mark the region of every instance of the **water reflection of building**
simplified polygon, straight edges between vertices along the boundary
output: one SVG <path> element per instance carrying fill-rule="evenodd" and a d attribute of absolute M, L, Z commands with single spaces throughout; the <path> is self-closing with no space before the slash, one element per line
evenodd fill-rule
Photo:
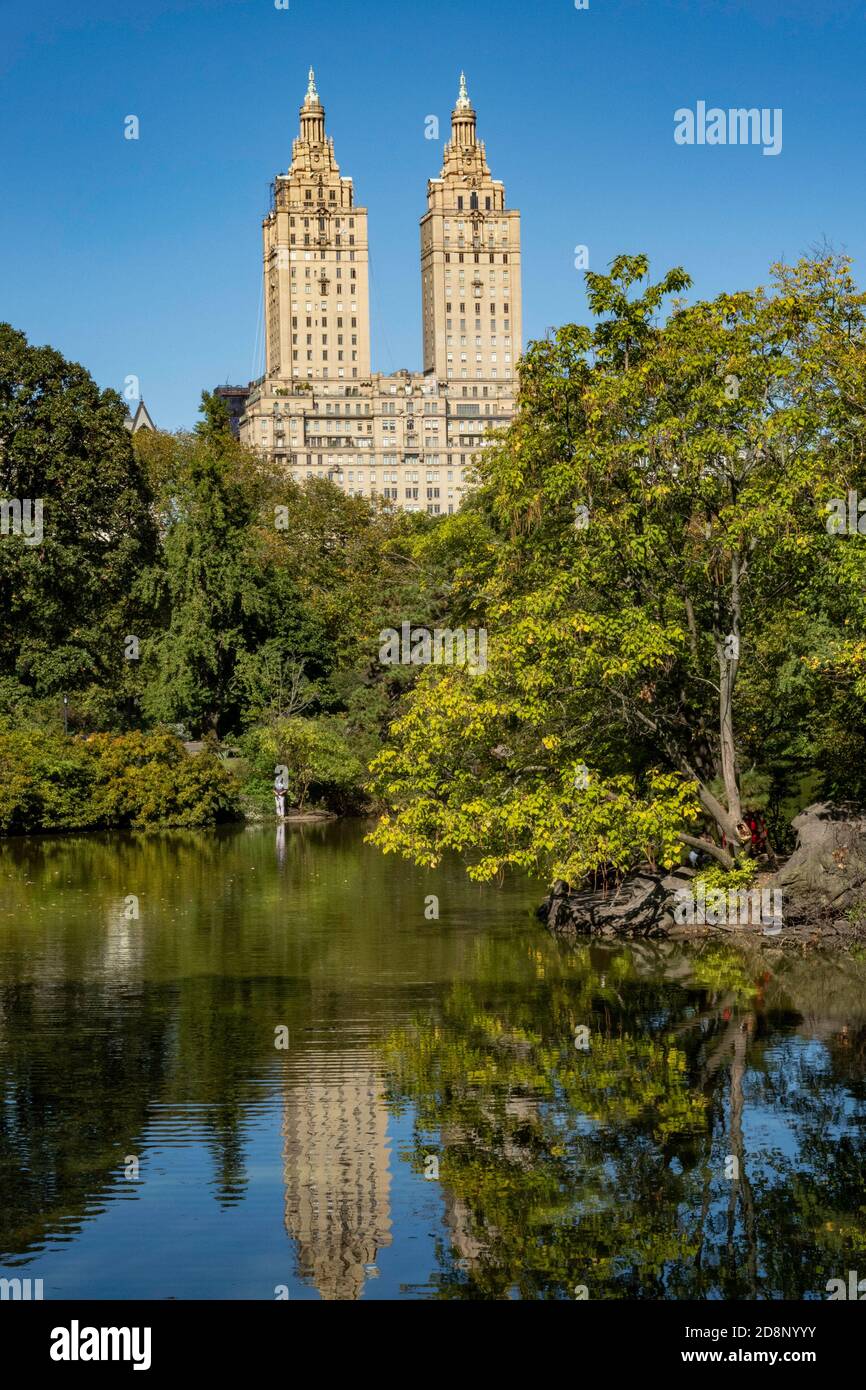
<path fill-rule="evenodd" d="M 284 1097 L 284 1134 L 285 1228 L 297 1243 L 299 1274 L 316 1285 L 324 1300 L 352 1300 L 361 1297 L 368 1267 L 375 1264 L 378 1250 L 391 1244 L 389 1152 L 387 1142 L 387 1112 L 382 1096 L 383 1084 L 368 1053 L 350 1056 L 304 1055 L 304 1067 L 319 1075 L 289 1086 Z"/>
<path fill-rule="evenodd" d="M 103 933 L 97 938 L 99 974 L 111 981 L 113 986 L 122 983 L 129 985 L 137 983 L 141 980 L 144 968 L 144 952 L 146 939 L 140 918 L 141 909 L 138 898 L 132 895 L 121 899 L 110 898 L 105 909 Z"/>

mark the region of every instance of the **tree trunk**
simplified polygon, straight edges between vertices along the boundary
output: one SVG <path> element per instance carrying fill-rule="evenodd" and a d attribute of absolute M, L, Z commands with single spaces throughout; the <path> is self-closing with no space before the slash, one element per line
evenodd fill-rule
<path fill-rule="evenodd" d="M 739 828 L 743 819 L 738 777 L 733 719 L 733 696 L 739 663 L 740 619 L 740 558 L 734 554 L 731 564 L 731 632 L 727 634 L 716 633 L 716 644 L 719 668 L 719 729 L 721 772 L 727 804 L 727 815 L 724 827 L 725 835 L 738 849 L 742 843 Z M 729 652 L 726 645 L 731 640 L 734 648 Z"/>

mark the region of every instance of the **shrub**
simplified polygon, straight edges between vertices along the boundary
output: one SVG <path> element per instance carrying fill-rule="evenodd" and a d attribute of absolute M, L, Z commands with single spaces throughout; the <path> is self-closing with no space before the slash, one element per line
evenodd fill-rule
<path fill-rule="evenodd" d="M 55 829 L 140 828 L 151 826 L 199 827 L 238 816 L 236 784 L 217 757 L 207 750 L 197 757 L 190 756 L 176 736 L 166 732 L 72 737 L 30 729 L 12 729 L 0 724 L 0 833 L 12 834 Z"/>
<path fill-rule="evenodd" d="M 720 864 L 711 864 L 699 870 L 694 876 L 693 885 L 702 884 L 706 891 L 720 890 L 726 893 L 731 890 L 738 891 L 743 890 L 751 886 L 756 877 L 757 867 L 755 863 L 748 860 L 741 865 L 731 870 L 727 870 Z"/>
<path fill-rule="evenodd" d="M 24 833 L 47 828 L 70 829 L 84 828 L 90 824 L 90 794 L 93 783 L 94 767 L 81 742 L 60 734 L 34 728 L 14 730 L 0 724 L 0 833 Z"/>
<path fill-rule="evenodd" d="M 363 788 L 364 765 L 353 749 L 348 732 L 340 718 L 303 719 L 290 717 L 253 729 L 240 741 L 252 774 L 244 790 L 259 803 L 271 800 L 276 767 L 285 766 L 288 770 L 288 794 L 292 803 L 302 809 L 312 801 L 340 811 L 358 809 L 364 802 Z"/>

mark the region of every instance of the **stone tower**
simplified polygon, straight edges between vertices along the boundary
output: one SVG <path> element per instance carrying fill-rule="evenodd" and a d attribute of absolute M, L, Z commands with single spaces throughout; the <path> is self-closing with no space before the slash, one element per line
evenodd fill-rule
<path fill-rule="evenodd" d="M 421 250 L 424 371 L 443 381 L 507 381 L 513 378 L 521 347 L 520 215 L 516 209 L 506 209 L 504 184 L 491 177 L 484 144 L 476 139 L 476 115 L 467 92 L 465 76 L 461 72 L 459 94 L 452 115 L 451 139 L 446 145 L 440 178 L 428 180 L 428 210 L 421 221 Z"/>
<path fill-rule="evenodd" d="M 367 209 L 355 207 L 352 179 L 340 175 L 331 138 L 325 135 L 325 115 L 311 67 L 307 93 L 300 111 L 300 133 L 293 143 L 291 165 L 287 174 L 276 177 L 273 205 L 263 224 L 266 376 L 286 381 L 357 382 L 370 376 Z"/>

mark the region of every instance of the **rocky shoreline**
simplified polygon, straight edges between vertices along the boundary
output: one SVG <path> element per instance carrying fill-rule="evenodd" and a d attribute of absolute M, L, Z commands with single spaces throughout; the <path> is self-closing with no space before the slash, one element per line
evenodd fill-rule
<path fill-rule="evenodd" d="M 748 889 L 704 892 L 694 869 L 684 866 L 665 874 L 646 864 L 626 876 L 614 886 L 572 888 L 562 881 L 556 882 L 536 913 L 550 931 L 564 938 L 602 937 L 628 939 L 667 938 L 703 939 L 714 934 L 745 939 L 764 948 L 831 947 L 846 950 L 866 941 L 866 815 L 858 808 L 826 802 L 809 805 L 793 822 L 798 844 L 782 867 L 762 867 Z"/>

